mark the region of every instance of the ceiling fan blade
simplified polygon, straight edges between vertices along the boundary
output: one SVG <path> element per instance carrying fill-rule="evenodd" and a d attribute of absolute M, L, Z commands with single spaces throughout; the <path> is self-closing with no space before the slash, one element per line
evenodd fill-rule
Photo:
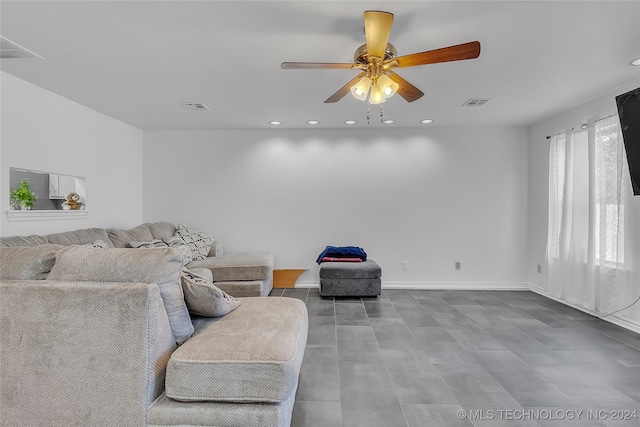
<path fill-rule="evenodd" d="M 377 57 L 382 60 L 384 58 L 390 33 L 394 15 L 392 13 L 379 11 L 365 11 L 364 14 L 365 32 L 367 48 L 367 55 L 370 57 Z"/>
<path fill-rule="evenodd" d="M 405 67 L 453 61 L 472 59 L 477 58 L 480 54 L 480 43 L 477 41 L 467 43 L 428 51 L 406 55 L 395 58 L 398 67 Z"/>
<path fill-rule="evenodd" d="M 325 100 L 324 103 L 334 103 L 338 101 L 343 98 L 346 94 L 350 93 L 350 88 L 366 75 L 366 72 L 361 72 L 354 78 L 341 88 L 335 93 Z"/>
<path fill-rule="evenodd" d="M 394 82 L 398 83 L 399 87 L 396 93 L 403 97 L 407 102 L 412 102 L 422 97 L 424 94 L 422 91 L 406 80 L 399 75 L 392 71 L 387 71 L 388 75 Z"/>
<path fill-rule="evenodd" d="M 358 68 L 358 64 L 348 63 L 325 63 L 303 62 L 281 62 L 281 69 L 347 69 Z"/>

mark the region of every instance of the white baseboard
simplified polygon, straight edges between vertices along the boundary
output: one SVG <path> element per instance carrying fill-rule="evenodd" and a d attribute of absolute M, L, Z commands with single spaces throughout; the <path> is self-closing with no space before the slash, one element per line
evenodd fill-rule
<path fill-rule="evenodd" d="M 593 316 L 600 319 L 624 328 L 640 334 L 640 322 L 627 319 L 615 315 L 604 317 L 600 317 L 599 313 L 552 296 L 548 294 L 545 290 L 534 285 L 530 285 L 530 290 L 543 296 L 568 306 Z"/>
<path fill-rule="evenodd" d="M 382 281 L 382 289 L 400 289 L 423 290 L 529 290 L 529 286 L 525 283 L 511 282 L 390 282 Z M 319 281 L 298 281 L 295 288 L 319 288 Z"/>
<path fill-rule="evenodd" d="M 382 289 L 401 289 L 424 290 L 509 290 L 529 290 L 529 286 L 525 283 L 511 282 L 388 282 L 382 281 Z"/>

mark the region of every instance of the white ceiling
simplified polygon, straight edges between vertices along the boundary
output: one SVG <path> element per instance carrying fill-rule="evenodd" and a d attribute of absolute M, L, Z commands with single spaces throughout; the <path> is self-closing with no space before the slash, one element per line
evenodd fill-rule
<path fill-rule="evenodd" d="M 493 125 L 527 125 L 587 101 L 637 78 L 640 86 L 640 67 L 629 66 L 630 61 L 640 56 L 640 1 L 438 1 L 65 1 L 0 1 L 1 35 L 44 57 L 44 59 L 2 59 L 2 70 L 144 130 L 269 128 L 269 120 L 283 120 L 284 127 L 303 128 L 310 119 L 320 120 L 318 127 L 345 127 L 343 120 L 355 119 L 360 127 L 416 127 L 423 118 L 432 118 L 438 126 Z M 366 125 L 367 104 L 347 96 L 335 104 L 323 104 L 324 100 L 357 74 L 357 70 L 281 70 L 281 61 L 351 62 L 356 48 L 364 43 L 363 12 L 369 9 L 391 11 L 395 18 L 389 41 L 397 47 L 398 56 L 478 40 L 483 48 L 479 59 L 398 69 L 398 73 L 425 92 L 424 97 L 410 104 L 397 95 L 384 104 L 384 117 L 397 120 L 394 125 L 381 125 L 377 106 L 372 106 L 372 123 Z M 491 98 L 490 102 L 480 108 L 461 108 L 469 98 Z M 211 111 L 186 111 L 180 102 L 203 102 Z"/>

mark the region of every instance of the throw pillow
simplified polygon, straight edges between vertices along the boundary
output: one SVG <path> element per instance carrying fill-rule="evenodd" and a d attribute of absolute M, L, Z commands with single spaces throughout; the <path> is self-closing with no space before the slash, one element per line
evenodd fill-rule
<path fill-rule="evenodd" d="M 240 301 L 231 296 L 203 278 L 185 269 L 183 269 L 181 277 L 181 281 L 186 303 L 189 310 L 192 314 L 207 317 L 219 317 L 225 315 L 234 310 L 240 305 Z"/>
<path fill-rule="evenodd" d="M 0 247 L 0 279 L 11 280 L 42 280 L 46 279 L 56 260 L 56 253 L 63 247 L 59 245 L 49 244 L 26 247 L 22 246 L 4 247 Z"/>
<path fill-rule="evenodd" d="M 87 246 L 90 246 L 94 248 L 105 249 L 109 248 L 109 245 L 104 241 L 99 239 L 89 243 L 84 244 Z"/>
<path fill-rule="evenodd" d="M 202 260 L 206 259 L 213 243 L 215 242 L 215 237 L 207 233 L 195 230 L 188 226 L 179 223 L 175 235 L 182 238 L 182 239 L 191 250 L 193 256 L 193 260 Z"/>
<path fill-rule="evenodd" d="M 133 241 L 128 244 L 133 248 L 149 248 L 168 247 L 172 247 L 178 249 L 182 253 L 183 257 L 183 265 L 189 264 L 192 260 L 192 251 L 188 248 L 183 240 L 179 237 L 172 237 L 164 239 L 156 239 L 146 242 L 141 242 Z"/>
<path fill-rule="evenodd" d="M 125 248 L 113 248 L 98 250 L 89 246 L 75 245 L 60 249 L 56 255 L 56 261 L 48 277 L 49 280 L 58 280 L 102 282 L 154 283 L 158 285 L 168 317 L 172 332 L 177 343 L 181 344 L 193 334 L 194 330 L 184 298 L 181 283 L 182 257 L 178 250 L 171 248 L 159 248 L 152 250 L 135 251 Z"/>

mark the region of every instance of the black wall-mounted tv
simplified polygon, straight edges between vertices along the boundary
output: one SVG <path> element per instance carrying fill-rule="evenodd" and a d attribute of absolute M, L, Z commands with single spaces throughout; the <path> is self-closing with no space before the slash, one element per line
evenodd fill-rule
<path fill-rule="evenodd" d="M 627 158 L 630 172 L 633 192 L 634 195 L 640 195 L 640 88 L 639 88 L 620 95 L 616 97 L 616 101 Z"/>

